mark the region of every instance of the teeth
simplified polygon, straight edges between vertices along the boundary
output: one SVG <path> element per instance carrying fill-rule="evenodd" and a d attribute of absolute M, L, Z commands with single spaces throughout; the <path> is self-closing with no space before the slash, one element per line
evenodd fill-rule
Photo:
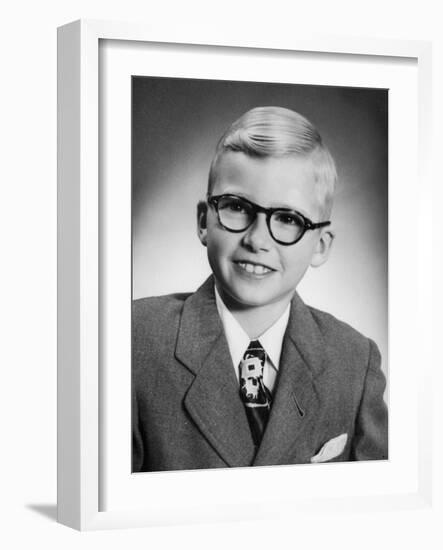
<path fill-rule="evenodd" d="M 264 266 L 247 263 L 240 262 L 238 265 L 243 268 L 243 269 L 249 273 L 257 274 L 258 275 L 262 275 L 271 271 L 270 269 Z"/>

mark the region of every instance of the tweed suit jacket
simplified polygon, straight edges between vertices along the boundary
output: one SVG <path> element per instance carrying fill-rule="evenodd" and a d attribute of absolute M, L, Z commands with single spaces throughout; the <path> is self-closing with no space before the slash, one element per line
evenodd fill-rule
<path fill-rule="evenodd" d="M 349 326 L 330 315 L 306 306 L 297 294 L 293 297 L 288 325 L 283 342 L 279 371 L 269 420 L 258 450 L 254 446 L 223 328 L 216 306 L 213 280 L 211 276 L 195 294 L 180 294 L 136 300 L 133 307 L 133 412 L 133 471 L 151 471 L 254 466 L 307 463 L 326 445 L 340 436 L 345 445 L 339 454 L 328 460 L 333 461 L 388 459 L 387 426 L 387 409 L 383 399 L 385 379 L 380 368 L 380 354 L 375 344 Z"/>

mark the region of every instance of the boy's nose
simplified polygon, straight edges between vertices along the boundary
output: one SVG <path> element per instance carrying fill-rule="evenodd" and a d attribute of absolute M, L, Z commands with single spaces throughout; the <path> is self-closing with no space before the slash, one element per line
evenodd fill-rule
<path fill-rule="evenodd" d="M 266 220 L 266 217 L 264 213 L 258 213 L 255 220 L 245 233 L 242 240 L 243 244 L 253 251 L 268 250 L 272 244 L 272 238 L 269 232 Z"/>

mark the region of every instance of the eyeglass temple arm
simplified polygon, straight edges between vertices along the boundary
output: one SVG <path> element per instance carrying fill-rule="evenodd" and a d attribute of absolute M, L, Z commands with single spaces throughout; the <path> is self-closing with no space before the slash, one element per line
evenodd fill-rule
<path fill-rule="evenodd" d="M 307 229 L 317 229 L 323 227 L 329 226 L 331 223 L 331 221 L 320 222 L 316 223 L 309 222 L 309 220 L 305 220 L 307 223 Z"/>

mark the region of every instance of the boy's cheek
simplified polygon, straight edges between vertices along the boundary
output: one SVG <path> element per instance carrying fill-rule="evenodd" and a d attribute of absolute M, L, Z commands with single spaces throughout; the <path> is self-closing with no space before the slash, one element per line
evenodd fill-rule
<path fill-rule="evenodd" d="M 214 235 L 208 232 L 207 239 L 207 252 L 211 265 L 215 265 L 222 264 L 229 262 L 230 257 L 234 251 L 236 245 L 232 243 L 227 239 L 222 239 L 214 237 Z"/>

